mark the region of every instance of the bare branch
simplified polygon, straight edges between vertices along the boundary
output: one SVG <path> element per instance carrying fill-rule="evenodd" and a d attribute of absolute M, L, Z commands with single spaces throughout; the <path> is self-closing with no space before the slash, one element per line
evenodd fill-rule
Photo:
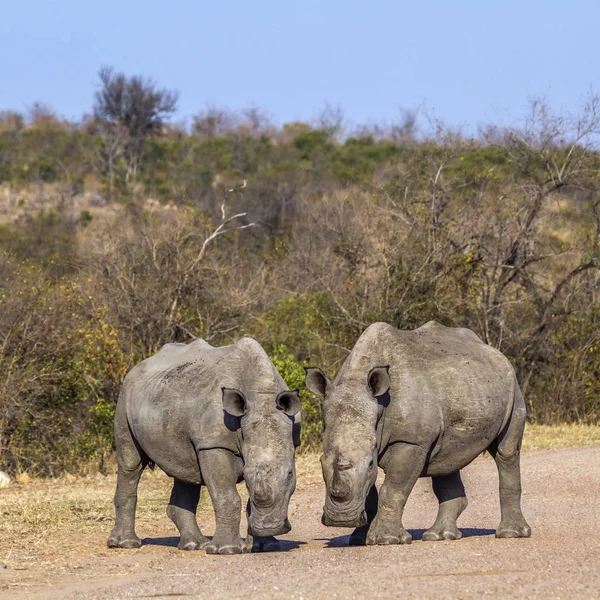
<path fill-rule="evenodd" d="M 186 328 L 180 324 L 179 323 L 175 323 L 175 328 L 181 330 L 193 339 L 195 340 L 199 339 L 199 338 Z"/>

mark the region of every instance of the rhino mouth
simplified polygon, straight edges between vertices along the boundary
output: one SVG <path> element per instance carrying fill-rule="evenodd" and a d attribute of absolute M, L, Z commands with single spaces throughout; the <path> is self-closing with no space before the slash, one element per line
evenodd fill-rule
<path fill-rule="evenodd" d="M 252 536 L 259 537 L 266 537 L 282 535 L 288 533 L 291 529 L 291 525 L 288 519 L 286 518 L 283 523 L 277 526 L 260 526 L 262 525 L 255 526 L 252 524 L 249 525 L 249 532 Z"/>
<path fill-rule="evenodd" d="M 354 517 L 342 515 L 338 516 L 333 516 L 324 511 L 322 517 L 322 524 L 331 527 L 343 527 L 352 528 L 361 527 L 367 524 L 367 516 L 364 510 L 361 513 Z"/>

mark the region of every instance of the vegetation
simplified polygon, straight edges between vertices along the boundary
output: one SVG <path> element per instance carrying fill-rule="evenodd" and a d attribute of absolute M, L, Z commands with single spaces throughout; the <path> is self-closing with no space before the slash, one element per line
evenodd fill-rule
<path fill-rule="evenodd" d="M 599 192 L 600 156 L 591 147 L 599 131 L 598 98 L 592 96 L 577 117 L 553 116 L 543 104 L 535 103 L 525 125 L 514 129 L 491 128 L 472 138 L 433 124 L 428 133 L 417 134 L 413 114 L 397 127 L 365 129 L 343 136 L 335 113 L 330 110 L 318 124 L 292 123 L 276 128 L 256 109 L 237 114 L 212 108 L 197 115 L 191 131 L 168 123 L 178 96 L 148 81 L 103 70 L 93 116 L 78 124 L 62 121 L 48 107 L 36 106 L 27 117 L 11 111 L 0 113 L 0 417 L 0 447 L 4 471 L 49 474 L 80 470 L 91 461 L 101 469 L 112 448 L 112 417 L 122 378 L 131 367 L 170 340 L 187 341 L 194 335 L 222 345 L 247 334 L 261 341 L 290 386 L 302 391 L 305 447 L 317 447 L 320 437 L 320 405 L 303 386 L 303 365 L 318 364 L 333 376 L 364 327 L 381 320 L 402 328 L 415 328 L 433 319 L 447 325 L 468 327 L 507 355 L 516 366 L 532 423 L 598 422 L 600 415 L 600 196 Z"/>

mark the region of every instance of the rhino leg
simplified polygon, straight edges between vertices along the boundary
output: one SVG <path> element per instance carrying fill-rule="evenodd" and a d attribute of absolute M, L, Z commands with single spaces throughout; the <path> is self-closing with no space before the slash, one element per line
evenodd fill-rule
<path fill-rule="evenodd" d="M 467 506 L 468 502 L 465 493 L 464 487 L 460 476 L 460 472 L 458 472 L 449 475 L 432 477 L 432 484 L 433 490 L 439 502 L 439 508 L 437 517 L 435 522 L 431 528 L 424 532 L 422 539 L 426 541 L 451 540 L 461 539 L 462 535 L 458 529 L 456 523 L 457 519 Z"/>
<path fill-rule="evenodd" d="M 366 541 L 367 545 L 382 544 L 410 544 L 413 537 L 404 528 L 402 524 L 402 516 L 407 499 L 422 471 L 426 461 L 427 451 L 417 445 L 405 443 L 395 443 L 388 450 L 389 456 L 386 460 L 385 479 L 379 491 L 378 511 L 368 531 Z"/>
<path fill-rule="evenodd" d="M 224 449 L 199 450 L 198 455 L 203 481 L 207 487 L 215 510 L 216 526 L 215 536 L 203 547 L 208 554 L 237 554 L 247 551 L 246 545 L 240 536 L 241 500 L 236 488 L 236 484 L 241 474 L 240 459 L 231 452 Z"/>
<path fill-rule="evenodd" d="M 373 521 L 377 513 L 378 505 L 378 492 L 376 486 L 373 484 L 367 496 L 365 506 L 365 510 L 367 517 L 367 524 L 364 526 L 356 528 L 351 535 L 349 541 L 349 546 L 364 546 L 365 544 L 370 525 Z"/>
<path fill-rule="evenodd" d="M 114 502 L 116 513 L 115 525 L 107 542 L 109 548 L 140 548 L 141 540 L 135 533 L 135 515 L 137 500 L 137 490 L 140 477 L 149 460 L 132 436 L 126 419 L 124 402 L 117 403 L 117 412 L 115 420 L 115 438 L 117 449 L 117 455 L 118 469 L 117 484 Z"/>
<path fill-rule="evenodd" d="M 202 548 L 209 540 L 200 531 L 196 518 L 196 511 L 200 496 L 201 485 L 197 484 L 191 484 L 175 479 L 168 507 L 167 508 L 167 514 L 179 530 L 180 534 L 180 540 L 177 548 L 184 550 L 197 550 Z"/>
<path fill-rule="evenodd" d="M 515 403 L 509 424 L 491 445 L 489 451 L 495 460 L 499 475 L 499 487 L 501 514 L 501 521 L 496 531 L 496 537 L 505 538 L 530 537 L 531 529 L 523 516 L 520 503 L 521 497 L 520 449 L 525 425 L 526 414 L 524 401 L 517 384 L 515 392 Z"/>

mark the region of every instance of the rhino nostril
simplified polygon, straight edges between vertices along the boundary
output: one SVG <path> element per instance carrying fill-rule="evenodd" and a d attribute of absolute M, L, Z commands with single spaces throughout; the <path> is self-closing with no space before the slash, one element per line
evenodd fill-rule
<path fill-rule="evenodd" d="M 343 501 L 347 499 L 350 494 L 350 490 L 343 488 L 333 488 L 330 493 L 331 499 L 335 501 Z"/>
<path fill-rule="evenodd" d="M 346 497 L 347 496 L 342 495 L 338 495 L 332 494 L 331 497 L 332 501 L 340 503 L 345 501 Z"/>
<path fill-rule="evenodd" d="M 262 498 L 254 496 L 256 497 L 253 499 L 253 503 L 256 508 L 259 508 L 264 509 L 269 508 L 272 504 L 271 500 L 267 498 Z"/>
<path fill-rule="evenodd" d="M 351 469 L 353 467 L 352 463 L 348 462 L 339 462 L 335 464 L 338 471 L 343 471 Z"/>

